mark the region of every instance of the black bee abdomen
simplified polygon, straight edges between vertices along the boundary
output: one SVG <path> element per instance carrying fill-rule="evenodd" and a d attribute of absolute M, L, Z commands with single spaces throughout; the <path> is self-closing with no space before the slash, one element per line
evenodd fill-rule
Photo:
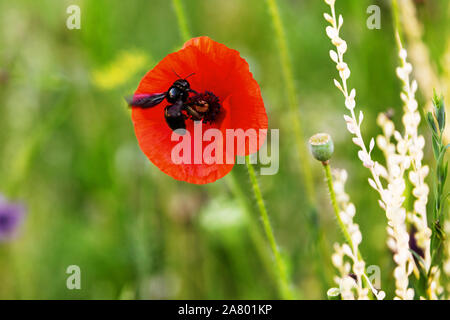
<path fill-rule="evenodd" d="M 185 130 L 186 128 L 185 120 L 183 115 L 177 116 L 175 117 L 167 116 L 167 113 L 165 117 L 166 122 L 170 129 L 174 131 L 177 130 L 181 129 Z"/>
<path fill-rule="evenodd" d="M 170 129 L 174 131 L 176 130 L 183 129 L 184 129 L 185 131 L 186 127 L 185 121 L 183 117 L 176 117 L 170 118 L 166 117 L 166 122 L 170 128 Z"/>
<path fill-rule="evenodd" d="M 177 101 L 177 103 L 176 104 L 167 106 L 164 111 L 164 114 L 166 122 L 170 128 L 174 131 L 180 129 L 186 129 L 185 118 L 182 112 L 183 105 L 181 101 Z"/>

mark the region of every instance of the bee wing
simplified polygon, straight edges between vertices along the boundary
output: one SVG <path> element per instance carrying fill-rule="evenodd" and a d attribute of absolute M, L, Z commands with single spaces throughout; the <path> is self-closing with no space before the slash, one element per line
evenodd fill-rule
<path fill-rule="evenodd" d="M 130 107 L 149 108 L 153 107 L 159 104 L 165 99 L 166 95 L 165 91 L 164 93 L 148 94 L 136 94 L 133 96 L 125 98 Z"/>

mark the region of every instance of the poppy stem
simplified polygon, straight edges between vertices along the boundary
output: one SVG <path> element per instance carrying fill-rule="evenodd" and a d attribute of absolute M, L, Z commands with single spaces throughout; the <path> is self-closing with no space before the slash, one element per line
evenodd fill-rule
<path fill-rule="evenodd" d="M 187 23 L 185 12 L 181 0 L 172 0 L 173 5 L 178 22 L 179 26 L 179 29 L 182 37 L 185 42 L 192 38 L 191 37 Z"/>
<path fill-rule="evenodd" d="M 262 262 L 268 273 L 272 277 L 274 277 L 275 281 L 278 282 L 276 271 L 272 263 L 267 255 L 267 249 L 265 240 L 264 236 L 259 228 L 256 224 L 250 223 L 248 224 L 249 234 L 251 239 Z M 226 183 L 228 187 L 234 196 L 239 202 L 245 214 L 248 221 L 252 221 L 254 217 L 253 216 L 250 204 L 248 201 L 248 199 L 244 193 L 240 184 L 235 176 L 234 171 L 231 171 L 225 178 Z"/>
<path fill-rule="evenodd" d="M 326 162 L 322 162 L 323 167 L 328 187 L 329 191 L 329 194 L 330 198 L 334 211 L 338 224 L 345 238 L 345 239 L 351 248 L 353 248 L 353 246 L 351 238 L 349 233 L 346 227 L 341 218 L 340 211 L 337 201 L 332 178 L 330 164 L 329 166 L 329 161 L 324 161 Z M 360 254 L 358 250 L 358 255 L 360 258 Z"/>
<path fill-rule="evenodd" d="M 253 190 L 255 196 L 265 232 L 274 256 L 279 277 L 279 282 L 281 293 L 284 299 L 288 299 L 289 300 L 293 299 L 293 296 L 289 286 L 287 274 L 285 265 L 279 250 L 277 246 L 273 230 L 270 223 L 268 214 L 262 195 L 256 176 L 253 166 L 250 162 L 249 156 L 245 156 L 245 160 Z"/>
<path fill-rule="evenodd" d="M 356 249 L 356 255 L 359 260 L 364 261 L 358 247 L 354 248 L 353 242 L 347 227 L 344 223 L 341 217 L 341 211 L 338 205 L 336 195 L 334 188 L 330 165 L 328 160 L 322 163 L 329 191 L 330 198 L 334 211 L 338 224 L 344 236 L 346 241 L 352 250 Z M 364 277 L 361 278 L 362 282 L 365 287 L 370 289 L 372 293 L 369 297 L 370 299 L 374 299 L 373 292 L 374 292 L 372 287 L 368 280 Z M 366 272 L 364 266 L 364 274 Z"/>

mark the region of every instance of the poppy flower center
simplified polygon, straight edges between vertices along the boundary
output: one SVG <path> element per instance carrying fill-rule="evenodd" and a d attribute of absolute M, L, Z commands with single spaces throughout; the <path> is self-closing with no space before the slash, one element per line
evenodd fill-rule
<path fill-rule="evenodd" d="M 213 123 L 217 120 L 222 108 L 220 102 L 219 98 L 211 92 L 205 91 L 204 93 L 200 93 L 188 98 L 185 104 L 185 109 L 187 114 L 187 118 L 196 121 L 202 120 L 204 124 L 205 123 Z"/>

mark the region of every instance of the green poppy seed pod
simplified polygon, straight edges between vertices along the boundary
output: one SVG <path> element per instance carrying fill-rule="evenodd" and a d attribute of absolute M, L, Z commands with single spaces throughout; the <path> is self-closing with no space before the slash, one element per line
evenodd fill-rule
<path fill-rule="evenodd" d="M 320 160 L 318 161 L 324 162 L 328 161 L 332 157 L 334 150 L 334 145 L 330 135 L 324 133 L 320 133 L 315 135 L 310 138 L 309 143 L 310 150 L 315 159 Z"/>

